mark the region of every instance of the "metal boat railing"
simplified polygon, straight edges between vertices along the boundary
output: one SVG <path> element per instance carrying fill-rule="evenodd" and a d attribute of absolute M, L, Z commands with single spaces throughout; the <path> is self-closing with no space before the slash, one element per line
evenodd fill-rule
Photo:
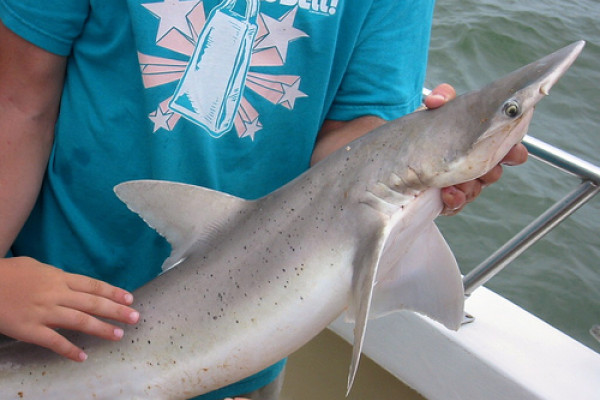
<path fill-rule="evenodd" d="M 494 276 L 532 245 L 553 229 L 583 205 L 593 198 L 600 190 L 600 167 L 579 158 L 573 155 L 530 136 L 526 136 L 523 141 L 531 156 L 563 171 L 581 178 L 581 183 L 563 198 L 558 201 L 471 271 L 462 278 L 466 296 L 468 296 Z"/>

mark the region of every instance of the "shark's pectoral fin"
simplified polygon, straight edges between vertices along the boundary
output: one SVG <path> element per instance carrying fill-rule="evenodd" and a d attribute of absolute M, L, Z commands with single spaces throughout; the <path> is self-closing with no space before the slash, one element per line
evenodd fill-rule
<path fill-rule="evenodd" d="M 396 265 L 384 276 L 379 278 L 374 291 L 371 309 L 371 316 L 375 318 L 395 311 L 404 309 L 418 312 L 438 321 L 451 329 L 458 329 L 463 318 L 464 294 L 461 276 L 454 256 L 435 224 L 431 222 L 415 240 L 406 253 L 398 260 L 393 247 L 386 248 L 381 261 L 383 265 L 394 258 Z"/>
<path fill-rule="evenodd" d="M 196 251 L 203 239 L 209 237 L 219 231 L 223 227 L 252 207 L 253 202 L 202 187 L 166 181 L 146 180 L 138 180 L 118 184 L 114 189 L 118 197 L 133 211 L 140 215 L 146 223 L 168 240 L 172 247 L 172 254 L 163 264 L 163 271 L 175 265 L 185 257 L 188 249 L 194 244 Z"/>
<path fill-rule="evenodd" d="M 357 371 L 365 335 L 371 304 L 379 263 L 387 235 L 383 228 L 381 231 L 376 233 L 371 239 L 364 242 L 370 244 L 364 246 L 357 251 L 357 256 L 354 262 L 354 266 L 355 276 L 354 275 L 352 298 L 350 306 L 347 312 L 347 319 L 355 321 L 354 332 L 354 338 L 352 358 L 349 371 L 347 389 L 347 396 L 350 391 Z"/>

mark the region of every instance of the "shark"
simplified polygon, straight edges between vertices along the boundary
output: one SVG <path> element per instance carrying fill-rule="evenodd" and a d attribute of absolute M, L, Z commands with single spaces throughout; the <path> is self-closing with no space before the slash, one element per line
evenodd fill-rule
<path fill-rule="evenodd" d="M 452 252 L 434 222 L 442 209 L 440 188 L 478 178 L 500 162 L 509 149 L 524 137 L 536 105 L 577 58 L 585 43 L 581 40 L 521 68 L 479 90 L 465 93 L 438 109 L 416 112 L 388 123 L 341 148 L 283 187 L 258 200 L 246 200 L 202 187 L 173 182 L 149 180 L 124 182 L 114 188 L 117 196 L 171 243 L 172 253 L 163 263 L 163 273 L 134 292 L 135 305 L 142 317 L 137 326 L 125 327 L 126 335 L 121 342 L 112 342 L 69 331 L 64 335 L 85 349 L 89 357 L 84 363 L 71 362 L 43 348 L 22 342 L 0 343 L 0 399 L 185 399 L 206 393 L 251 376 L 296 351 L 343 313 L 354 323 L 354 342 L 348 380 L 348 391 L 356 373 L 368 320 L 403 309 L 421 313 L 456 331 L 463 320 L 464 293 L 460 271 Z"/>

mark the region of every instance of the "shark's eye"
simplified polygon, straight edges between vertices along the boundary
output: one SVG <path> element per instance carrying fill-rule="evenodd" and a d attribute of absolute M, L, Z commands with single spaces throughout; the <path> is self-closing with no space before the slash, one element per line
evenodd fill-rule
<path fill-rule="evenodd" d="M 503 111 L 505 115 L 511 118 L 515 118 L 521 114 L 521 108 L 518 102 L 514 100 L 509 100 L 504 103 L 503 107 Z"/>

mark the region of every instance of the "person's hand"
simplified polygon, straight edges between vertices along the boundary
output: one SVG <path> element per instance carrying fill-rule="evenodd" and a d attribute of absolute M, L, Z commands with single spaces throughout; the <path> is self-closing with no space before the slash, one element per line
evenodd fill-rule
<path fill-rule="evenodd" d="M 442 215 L 454 215 L 461 211 L 466 205 L 471 202 L 479 196 L 483 188 L 499 180 L 503 171 L 502 165 L 518 165 L 524 163 L 528 157 L 528 152 L 526 148 L 523 144 L 519 143 L 512 148 L 498 165 L 482 176 L 474 180 L 448 187 L 442 189 L 442 200 L 444 204 Z M 456 97 L 456 93 L 453 87 L 448 84 L 441 84 L 432 90 L 431 94 L 426 97 L 424 103 L 427 108 L 438 108 Z"/>
<path fill-rule="evenodd" d="M 510 166 L 522 164 L 528 159 L 528 152 L 525 146 L 521 142 L 512 147 L 511 149 L 499 164 L 494 167 L 487 173 L 477 179 L 460 184 L 448 187 L 442 189 L 442 199 L 444 204 L 444 208 L 441 215 L 451 216 L 456 214 L 462 210 L 466 204 L 471 202 L 480 195 L 483 188 L 499 180 L 503 172 L 502 164 Z"/>
<path fill-rule="evenodd" d="M 129 324 L 137 323 L 140 314 L 129 306 L 133 301 L 133 296 L 128 292 L 101 281 L 84 276 L 69 273 L 26 257 L 0 259 L 0 332 L 15 339 L 45 347 L 65 357 L 75 361 L 83 361 L 88 357 L 82 350 L 54 330 L 58 328 L 73 330 L 115 341 L 120 340 L 124 330 L 97 318 L 98 317 Z"/>

